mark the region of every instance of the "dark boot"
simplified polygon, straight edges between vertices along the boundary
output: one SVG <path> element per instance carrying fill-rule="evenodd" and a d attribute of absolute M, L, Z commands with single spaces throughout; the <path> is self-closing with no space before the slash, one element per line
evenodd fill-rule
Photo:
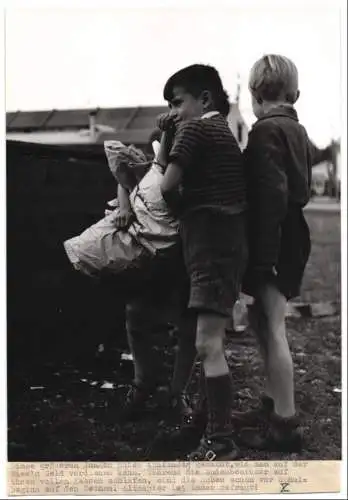
<path fill-rule="evenodd" d="M 185 393 L 183 393 L 177 396 L 172 394 L 169 406 L 169 410 L 172 414 L 171 416 L 171 420 L 177 422 L 180 426 L 180 423 L 190 420 L 192 417 L 193 411 L 190 404 L 188 397 Z"/>
<path fill-rule="evenodd" d="M 187 420 L 191 417 L 193 410 L 192 410 L 188 396 L 185 392 L 178 394 L 172 394 L 169 387 L 163 386 L 158 388 L 154 396 L 154 402 L 166 424 L 170 426 L 180 426 L 182 422 Z"/>
<path fill-rule="evenodd" d="M 230 436 L 216 435 L 210 438 L 204 437 L 201 440 L 200 444 L 195 451 L 191 452 L 187 457 L 187 461 L 224 461 L 235 460 L 239 455 L 239 450 L 238 448 Z"/>
<path fill-rule="evenodd" d="M 207 400 L 208 414 L 208 422 L 205 433 L 197 449 L 189 454 L 187 458 L 189 461 L 202 460 L 234 460 L 238 455 L 238 449 L 232 438 L 232 423 L 230 418 L 232 402 L 232 387 L 230 374 L 217 377 L 206 377 Z"/>
<path fill-rule="evenodd" d="M 126 400 L 122 409 L 121 414 L 121 420 L 132 420 L 138 418 L 146 409 L 149 401 L 154 391 L 154 390 L 144 386 L 133 385 L 127 393 Z"/>
<path fill-rule="evenodd" d="M 292 453 L 301 452 L 303 445 L 303 430 L 300 425 L 298 418 L 296 416 L 285 418 L 279 416 L 273 412 L 270 416 L 269 424 L 264 432 L 253 429 L 244 429 L 240 435 L 241 444 L 255 449 L 288 453 Z"/>
<path fill-rule="evenodd" d="M 252 427 L 256 427 L 260 425 L 268 424 L 269 420 L 274 409 L 274 400 L 265 395 L 261 397 L 261 403 L 258 408 L 253 409 L 245 412 L 237 411 L 233 411 L 231 414 L 231 420 L 235 428 Z"/>
<path fill-rule="evenodd" d="M 198 402 L 189 416 L 186 408 L 180 417 L 180 422 L 170 428 L 163 431 L 159 431 L 152 445 L 152 452 L 151 457 L 157 457 L 156 450 L 161 449 L 166 449 L 176 456 L 183 456 L 189 451 L 198 446 L 206 428 L 207 422 L 207 406 L 205 380 L 203 368 L 201 366 L 198 393 Z"/>
<path fill-rule="evenodd" d="M 198 394 L 197 402 L 191 415 L 183 415 L 180 426 L 175 429 L 171 436 L 171 442 L 176 443 L 178 447 L 187 451 L 198 445 L 207 425 L 207 406 L 206 383 L 203 365 L 201 364 L 199 377 Z"/>

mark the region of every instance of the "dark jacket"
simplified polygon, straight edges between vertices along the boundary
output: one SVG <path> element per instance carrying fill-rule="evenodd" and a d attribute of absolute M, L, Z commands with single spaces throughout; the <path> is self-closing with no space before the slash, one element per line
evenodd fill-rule
<path fill-rule="evenodd" d="M 249 256 L 251 267 L 268 272 L 277 264 L 280 250 L 282 226 L 289 212 L 293 210 L 300 210 L 309 202 L 310 192 L 312 159 L 312 147 L 304 127 L 299 124 L 296 111 L 291 107 L 281 106 L 270 111 L 255 123 L 249 134 L 248 144 L 244 153 L 249 209 Z"/>

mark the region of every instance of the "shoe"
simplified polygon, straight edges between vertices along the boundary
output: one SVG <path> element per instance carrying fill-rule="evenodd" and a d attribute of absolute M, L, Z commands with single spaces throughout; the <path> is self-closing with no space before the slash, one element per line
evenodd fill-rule
<path fill-rule="evenodd" d="M 272 412 L 269 423 L 264 432 L 259 430 L 246 428 L 241 432 L 239 434 L 240 443 L 247 447 L 259 450 L 280 452 L 287 453 L 296 453 L 301 452 L 303 445 L 303 430 L 296 417 L 282 418 Z"/>
<path fill-rule="evenodd" d="M 187 461 L 216 461 L 235 460 L 239 455 L 239 449 L 234 442 L 230 436 L 211 436 L 210 438 L 204 437 L 202 438 L 198 447 L 196 450 L 187 455 Z"/>
<path fill-rule="evenodd" d="M 172 394 L 169 387 L 165 386 L 161 386 L 153 393 L 152 402 L 153 410 L 162 415 L 163 419 L 170 425 L 180 425 L 183 420 L 189 418 L 192 414 L 193 411 L 190 405 L 188 396 L 184 393 L 176 395 Z"/>
<path fill-rule="evenodd" d="M 180 423 L 182 422 L 189 421 L 192 416 L 193 412 L 192 408 L 191 408 L 188 396 L 185 394 L 181 394 L 178 396 L 172 396 L 170 402 L 169 408 L 171 412 L 171 420 L 173 419 Z"/>
<path fill-rule="evenodd" d="M 171 456 L 180 457 L 184 458 L 188 452 L 198 446 L 206 428 L 207 422 L 207 417 L 205 412 L 201 412 L 195 411 L 191 416 L 183 418 L 180 424 L 173 426 L 167 426 L 163 429 L 159 430 L 152 444 L 152 450 L 165 450 L 165 455 L 170 452 Z"/>
<path fill-rule="evenodd" d="M 271 415 L 274 410 L 274 403 L 273 399 L 267 396 L 261 396 L 261 403 L 259 407 L 245 412 L 237 411 L 233 411 L 231 414 L 231 421 L 235 428 L 250 427 L 255 427 L 268 424 Z"/>

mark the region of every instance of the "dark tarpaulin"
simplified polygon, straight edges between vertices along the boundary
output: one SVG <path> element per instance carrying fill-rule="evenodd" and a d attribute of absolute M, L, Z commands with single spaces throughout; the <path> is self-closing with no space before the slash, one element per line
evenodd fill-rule
<path fill-rule="evenodd" d="M 116 197 L 117 185 L 108 167 L 102 145 L 66 147 L 7 141 L 6 147 L 7 195 L 7 284 L 9 360 L 11 351 L 19 349 L 26 355 L 37 354 L 37 345 L 42 355 L 44 348 L 63 348 L 66 339 L 71 349 L 74 344 L 86 349 L 116 334 L 118 318 L 122 325 L 122 316 L 117 315 L 123 301 L 118 297 L 112 296 L 91 280 L 83 277 L 73 270 L 65 254 L 62 244 L 64 240 L 78 234 L 90 225 L 103 217 L 107 201 Z"/>

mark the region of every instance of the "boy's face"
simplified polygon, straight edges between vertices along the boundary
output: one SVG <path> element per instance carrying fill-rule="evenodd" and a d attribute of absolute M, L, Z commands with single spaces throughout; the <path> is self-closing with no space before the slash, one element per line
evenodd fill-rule
<path fill-rule="evenodd" d="M 178 117 L 179 120 L 185 121 L 193 118 L 202 116 L 205 112 L 205 106 L 201 97 L 197 98 L 187 92 L 184 88 L 180 87 L 174 87 L 173 92 L 173 97 L 169 104 L 171 110 L 171 114 Z"/>

